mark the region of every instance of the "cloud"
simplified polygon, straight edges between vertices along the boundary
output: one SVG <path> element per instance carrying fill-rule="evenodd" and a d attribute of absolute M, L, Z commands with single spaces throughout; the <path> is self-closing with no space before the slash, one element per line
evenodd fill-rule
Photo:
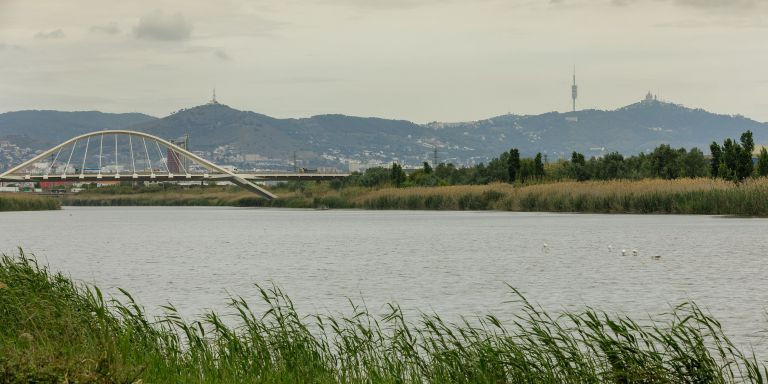
<path fill-rule="evenodd" d="M 749 10 L 768 4 L 768 0 L 611 0 L 611 4 L 618 6 L 625 6 L 637 3 L 648 2 L 662 2 L 671 3 L 683 7 L 705 10 L 730 10 L 734 11 Z"/>
<path fill-rule="evenodd" d="M 0 51 L 5 50 L 21 50 L 22 48 L 21 46 L 17 45 L 10 44 L 4 43 L 0 43 Z"/>
<path fill-rule="evenodd" d="M 367 9 L 390 10 L 411 9 L 434 4 L 447 3 L 452 2 L 452 0 L 325 0 L 326 3 Z"/>
<path fill-rule="evenodd" d="M 215 49 L 213 52 L 214 57 L 215 57 L 222 60 L 227 61 L 231 60 L 231 56 L 225 51 L 222 49 Z"/>
<path fill-rule="evenodd" d="M 60 39 L 65 37 L 66 36 L 64 32 L 61 28 L 46 32 L 39 32 L 33 36 L 36 38 L 39 39 Z"/>
<path fill-rule="evenodd" d="M 176 13 L 172 15 L 167 15 L 160 11 L 156 11 L 141 17 L 138 24 L 133 30 L 134 36 L 140 39 L 166 41 L 184 41 L 190 38 L 192 29 L 192 25 L 185 20 L 184 16 L 180 13 Z"/>
<path fill-rule="evenodd" d="M 111 35 L 115 35 L 119 34 L 121 30 L 120 29 L 116 22 L 112 22 L 104 25 L 97 25 L 90 28 L 91 32 L 101 33 Z"/>
<path fill-rule="evenodd" d="M 677 4 L 690 7 L 708 9 L 716 8 L 729 9 L 751 9 L 761 4 L 765 4 L 765 0 L 675 0 L 674 2 Z"/>

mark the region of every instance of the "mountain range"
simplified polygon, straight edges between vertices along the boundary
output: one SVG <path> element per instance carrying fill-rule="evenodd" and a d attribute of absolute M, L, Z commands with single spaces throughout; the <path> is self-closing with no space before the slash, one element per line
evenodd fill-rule
<path fill-rule="evenodd" d="M 582 152 L 589 157 L 617 151 L 628 155 L 651 150 L 660 144 L 669 144 L 675 147 L 697 147 L 708 153 L 709 143 L 729 137 L 738 138 L 743 131 L 752 130 L 756 144 L 768 143 L 768 124 L 755 121 L 739 115 L 723 115 L 651 99 L 647 99 L 615 110 L 586 110 L 564 113 L 553 112 L 536 115 L 519 115 L 509 114 L 471 122 L 416 124 L 408 121 L 348 116 L 336 114 L 297 118 L 280 119 L 249 111 L 242 111 L 217 103 L 184 109 L 163 118 L 158 118 L 138 113 L 113 114 L 100 112 L 20 111 L 0 114 L 0 139 L 35 150 L 43 150 L 78 134 L 104 129 L 128 129 L 147 132 L 166 138 L 176 138 L 189 133 L 191 149 L 211 153 L 218 148 L 225 148 L 232 153 L 250 154 L 252 158 L 289 160 L 295 153 L 309 166 L 343 166 L 350 161 L 369 163 L 398 161 L 415 165 L 432 158 L 435 147 L 440 161 L 450 161 L 457 164 L 470 164 L 484 162 L 513 147 L 519 148 L 523 155 L 532 155 L 539 151 L 552 159 L 569 156 L 572 151 Z"/>

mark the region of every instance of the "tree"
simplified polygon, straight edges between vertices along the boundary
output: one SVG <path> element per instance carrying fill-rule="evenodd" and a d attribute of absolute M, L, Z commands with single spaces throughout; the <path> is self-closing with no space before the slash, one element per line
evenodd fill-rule
<path fill-rule="evenodd" d="M 751 131 L 746 131 L 741 135 L 739 144 L 734 139 L 726 138 L 720 148 L 714 141 L 710 147 L 712 154 L 711 170 L 715 170 L 715 164 L 717 164 L 717 173 L 713 173 L 713 176 L 735 181 L 741 181 L 748 177 L 751 177 L 754 171 L 754 166 L 752 162 L 752 152 L 754 149 L 754 143 Z"/>
<path fill-rule="evenodd" d="M 541 153 L 537 153 L 534 160 L 534 174 L 537 179 L 539 179 L 543 178 L 545 174 L 544 167 L 542 160 L 542 156 Z"/>
<path fill-rule="evenodd" d="M 423 161 L 423 170 L 425 174 L 429 174 L 432 173 L 432 168 L 429 163 L 425 161 L 424 163 Z"/>
<path fill-rule="evenodd" d="M 720 163 L 722 160 L 722 149 L 717 143 L 713 141 L 710 146 L 711 157 L 710 164 L 710 176 L 716 179 L 719 175 Z"/>
<path fill-rule="evenodd" d="M 583 166 L 586 164 L 585 158 L 583 154 L 579 153 L 578 153 L 574 151 L 571 158 L 571 163 L 575 164 L 579 164 Z"/>
<path fill-rule="evenodd" d="M 578 181 L 584 181 L 589 179 L 589 174 L 586 168 L 586 162 L 583 154 L 578 153 L 574 151 L 571 157 L 571 161 L 569 167 L 569 172 L 571 177 Z"/>
<path fill-rule="evenodd" d="M 602 163 L 597 177 L 601 179 L 606 179 L 608 180 L 622 178 L 627 178 L 626 173 L 626 166 L 623 155 L 617 152 L 611 152 L 604 156 L 601 162 Z"/>
<path fill-rule="evenodd" d="M 366 187 L 375 187 L 390 182 L 391 178 L 391 171 L 383 167 L 375 167 L 367 169 L 364 173 L 353 173 L 350 177 L 345 180 L 345 184 L 350 185 L 354 185 Z"/>
<path fill-rule="evenodd" d="M 402 184 L 405 181 L 406 177 L 405 173 L 400 165 L 396 163 L 392 163 L 391 174 L 391 179 L 395 185 L 395 186 L 399 188 Z"/>
<path fill-rule="evenodd" d="M 675 179 L 679 177 L 680 171 L 679 159 L 681 154 L 678 150 L 673 150 L 669 145 L 663 144 L 653 150 L 650 156 L 653 176 L 665 179 Z"/>
<path fill-rule="evenodd" d="M 535 167 L 534 160 L 529 158 L 525 158 L 521 160 L 519 172 L 519 179 L 523 182 L 535 176 Z"/>
<path fill-rule="evenodd" d="M 757 171 L 758 175 L 763 177 L 768 175 L 768 152 L 764 146 L 760 151 L 758 158 L 757 165 Z"/>
<path fill-rule="evenodd" d="M 682 163 L 684 177 L 694 178 L 706 176 L 708 169 L 708 165 L 706 160 L 702 151 L 694 147 L 684 156 Z"/>
<path fill-rule="evenodd" d="M 521 167 L 519 150 L 517 148 L 513 148 L 509 151 L 508 166 L 508 170 L 509 180 L 512 184 L 515 182 L 520 172 L 520 167 Z"/>
<path fill-rule="evenodd" d="M 740 181 L 753 175 L 754 167 L 752 160 L 752 153 L 754 150 L 754 143 L 751 131 L 748 130 L 742 134 L 740 138 L 742 152 L 739 155 L 739 164 L 737 169 L 737 173 Z"/>

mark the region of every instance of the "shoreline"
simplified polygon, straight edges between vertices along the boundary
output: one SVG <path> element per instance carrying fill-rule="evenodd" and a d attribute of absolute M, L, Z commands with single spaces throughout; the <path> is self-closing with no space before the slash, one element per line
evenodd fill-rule
<path fill-rule="evenodd" d="M 591 181 L 583 182 L 567 181 L 518 186 L 503 184 L 394 188 L 364 188 L 354 187 L 335 189 L 323 184 L 312 185 L 304 190 L 275 189 L 280 198 L 273 200 L 266 200 L 238 190 L 203 188 L 185 190 L 120 193 L 113 194 L 88 192 L 60 198 L 62 205 L 73 206 L 218 206 L 329 209 L 488 211 L 571 213 L 673 214 L 728 215 L 743 217 L 768 217 L 768 179 L 751 180 L 740 184 L 711 179 L 685 179 L 671 180 L 647 179 L 635 181 Z"/>

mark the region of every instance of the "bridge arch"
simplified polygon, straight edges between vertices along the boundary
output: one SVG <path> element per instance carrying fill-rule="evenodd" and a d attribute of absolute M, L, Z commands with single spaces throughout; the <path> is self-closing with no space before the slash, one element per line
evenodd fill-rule
<path fill-rule="evenodd" d="M 0 174 L 0 181 L 22 181 L 30 179 L 29 175 L 18 174 L 18 172 L 27 168 L 55 153 L 57 159 L 62 149 L 72 144 L 73 148 L 69 156 L 70 161 L 75 150 L 76 143 L 81 140 L 87 140 L 90 144 L 90 138 L 98 136 L 102 138 L 101 144 L 103 145 L 103 135 L 114 135 L 117 141 L 117 135 L 128 135 L 132 160 L 134 160 L 131 137 L 139 137 L 146 143 L 147 139 L 170 149 L 174 156 L 183 156 L 194 161 L 210 172 L 217 174 L 216 179 L 226 179 L 268 199 L 273 199 L 277 196 L 227 169 L 205 159 L 169 141 L 147 133 L 127 130 L 101 130 L 79 135 L 63 142 Z M 166 162 L 167 175 L 155 175 L 153 169 L 149 178 L 155 179 L 159 176 L 163 176 L 170 180 L 174 177 Z M 57 176 L 62 180 L 67 179 L 66 166 L 63 174 Z M 191 178 L 189 170 L 185 169 L 185 175 L 178 175 L 187 178 Z M 116 164 L 116 174 L 108 177 L 120 179 Z M 83 163 L 84 165 L 87 154 L 88 144 L 86 144 Z M 145 144 L 144 148 L 149 162 L 149 152 Z M 84 169 L 80 170 L 80 178 L 84 179 Z M 137 178 L 134 161 L 133 179 Z M 96 178 L 102 179 L 101 168 Z M 48 173 L 42 177 L 47 180 Z M 117 153 L 117 143 L 115 149 Z"/>

